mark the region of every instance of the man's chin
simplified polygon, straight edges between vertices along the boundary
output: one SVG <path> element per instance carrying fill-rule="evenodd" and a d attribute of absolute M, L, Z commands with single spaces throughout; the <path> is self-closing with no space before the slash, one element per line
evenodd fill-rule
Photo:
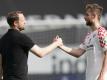
<path fill-rule="evenodd" d="M 86 23 L 87 26 L 92 26 L 94 24 L 90 23 Z"/>
<path fill-rule="evenodd" d="M 20 28 L 20 32 L 21 31 L 25 30 L 25 28 Z"/>

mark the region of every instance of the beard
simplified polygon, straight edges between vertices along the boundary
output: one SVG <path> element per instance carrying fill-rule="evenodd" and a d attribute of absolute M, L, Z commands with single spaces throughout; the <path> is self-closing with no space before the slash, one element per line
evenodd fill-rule
<path fill-rule="evenodd" d="M 92 26 L 93 24 L 94 23 L 90 21 L 86 21 L 86 25 L 88 26 Z"/>
<path fill-rule="evenodd" d="M 22 27 L 24 28 L 19 28 L 20 31 L 24 30 L 26 28 Z"/>

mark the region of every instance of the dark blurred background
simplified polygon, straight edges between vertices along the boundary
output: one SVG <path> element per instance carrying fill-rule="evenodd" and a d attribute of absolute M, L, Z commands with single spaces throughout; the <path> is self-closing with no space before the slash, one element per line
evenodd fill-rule
<path fill-rule="evenodd" d="M 17 10 L 21 10 L 27 15 L 33 15 L 37 14 L 41 15 L 50 14 L 58 14 L 58 15 L 63 17 L 65 14 L 73 14 L 71 15 L 75 16 L 80 13 L 84 13 L 84 8 L 85 4 L 90 3 L 98 3 L 102 6 L 104 7 L 104 14 L 106 11 L 107 5 L 106 7 L 107 0 L 0 0 L 0 15 L 5 15 L 10 11 Z"/>

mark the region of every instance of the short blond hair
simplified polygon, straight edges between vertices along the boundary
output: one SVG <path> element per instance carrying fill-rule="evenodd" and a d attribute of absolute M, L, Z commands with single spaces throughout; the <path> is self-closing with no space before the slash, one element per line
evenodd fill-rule
<path fill-rule="evenodd" d="M 86 12 L 89 8 L 92 12 L 95 12 L 99 17 L 100 19 L 101 16 L 103 11 L 103 7 L 99 5 L 94 3 L 95 4 L 87 4 L 85 8 Z"/>

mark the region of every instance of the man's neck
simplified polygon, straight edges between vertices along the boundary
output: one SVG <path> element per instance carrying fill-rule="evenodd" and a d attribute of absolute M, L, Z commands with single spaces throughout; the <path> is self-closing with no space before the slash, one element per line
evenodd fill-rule
<path fill-rule="evenodd" d="M 11 27 L 11 29 L 16 29 L 14 30 L 21 31 L 16 27 Z"/>
<path fill-rule="evenodd" d="M 100 22 L 96 22 L 92 25 L 94 26 L 91 26 L 92 31 L 94 31 L 98 29 L 100 26 L 101 28 L 101 26 Z"/>

